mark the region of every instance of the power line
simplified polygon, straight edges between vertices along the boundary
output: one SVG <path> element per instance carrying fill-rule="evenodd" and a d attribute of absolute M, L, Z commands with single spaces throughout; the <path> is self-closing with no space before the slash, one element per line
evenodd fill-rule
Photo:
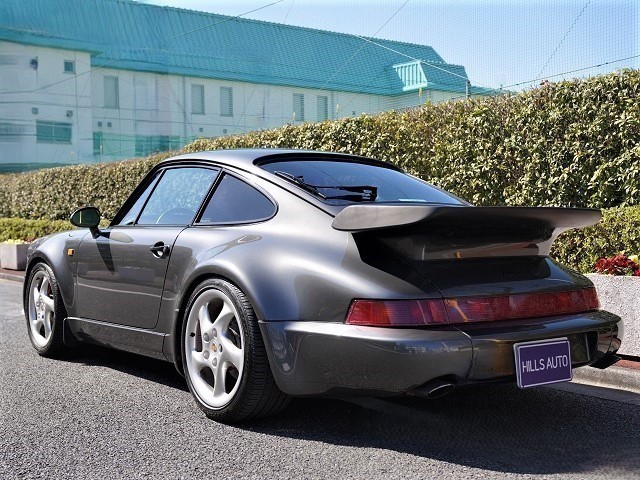
<path fill-rule="evenodd" d="M 111 60 L 106 63 L 90 69 L 80 74 L 74 74 L 74 75 L 59 81 L 31 90 L 1 92 L 4 93 L 18 94 L 21 93 L 33 93 L 45 89 L 90 73 L 96 70 L 102 69 L 123 59 L 121 57 Z M 255 9 L 237 15 L 232 17 L 229 17 L 219 22 L 214 23 L 189 31 L 174 35 L 170 39 L 189 34 L 216 26 L 223 23 L 237 19 L 249 14 L 263 9 L 284 1 L 285 0 L 279 0 Z M 151 49 L 139 49 L 142 50 L 153 50 Z"/>
<path fill-rule="evenodd" d="M 316 92 L 324 91 L 325 88 L 333 78 L 349 64 L 360 52 L 365 46 L 363 43 L 349 58 L 346 62 L 335 71 L 322 85 Z M 399 13 L 410 0 L 406 0 L 384 23 L 373 35 L 372 38 L 373 38 Z M 364 38 L 357 35 L 353 35 L 362 40 L 364 40 Z M 309 102 L 307 101 L 304 106 Z"/>
<path fill-rule="evenodd" d="M 357 35 L 352 35 L 364 42 L 348 60 L 337 70 L 332 73 L 330 78 L 315 92 L 322 92 L 330 81 L 355 58 L 364 47 L 369 43 L 404 57 L 428 66 L 442 71 L 452 76 L 467 80 L 467 76 L 456 73 L 439 66 L 435 64 L 412 56 L 375 41 L 373 39 L 410 0 L 406 0 L 402 5 L 375 33 L 372 38 L 361 37 Z M 538 81 L 544 78 L 551 78 L 600 67 L 640 57 L 640 55 L 633 56 L 606 62 L 544 77 L 540 76 L 561 46 L 589 4 L 589 0 L 564 36 L 550 57 L 547 61 L 536 79 L 523 82 L 516 83 L 502 88 L 506 89 Z M 173 38 L 191 33 L 218 25 L 255 11 L 259 10 L 284 1 L 285 0 L 279 0 L 236 17 L 232 17 L 219 22 L 175 35 Z M 43 89 L 56 84 L 61 83 L 72 78 L 76 79 L 83 75 L 107 66 L 119 60 L 115 59 L 107 62 L 104 64 L 77 75 L 67 78 L 63 80 L 31 91 L 32 92 Z M 244 117 L 255 116 L 247 113 L 247 103 L 251 101 L 255 88 L 255 85 L 249 97 L 245 102 L 244 109 L 235 127 L 236 130 Z M 186 108 L 186 104 L 183 106 L 177 97 L 178 93 L 170 88 L 169 93 L 169 97 L 176 97 L 176 102 L 180 108 Z M 364 93 L 366 86 L 357 91 L 353 91 L 349 93 L 356 94 Z M 459 87 L 461 85 L 445 82 L 439 82 L 440 85 L 454 85 Z M 358 100 L 354 97 L 345 105 L 350 105 Z M 118 110 L 137 110 L 139 109 L 122 107 Z M 481 93 L 477 92 L 470 95 L 475 96 L 481 96 L 487 93 Z M 464 98 L 465 94 L 458 97 L 453 97 L 448 100 L 454 100 L 458 98 Z M 378 72 L 373 80 L 379 77 L 383 72 Z M 182 124 L 182 120 L 168 123 Z M 62 96 L 62 94 L 51 93 L 51 95 L 58 96 Z M 305 104 L 309 103 L 313 98 L 313 94 Z M 193 122 L 188 122 L 193 130 Z M 489 87 L 482 87 L 491 90 L 497 90 Z M 156 123 L 167 123 L 166 121 L 159 121 Z M 326 69 L 326 73 L 329 74 L 331 70 Z M 1 93 L 15 93 L 13 92 L 0 92 Z M 83 92 L 89 82 L 87 81 Z M 210 124 L 217 126 L 222 124 Z M 282 119 L 286 118 L 283 114 Z M 106 120 L 106 111 L 104 117 Z M 293 0 L 289 10 L 293 4 Z M 370 85 L 374 85 L 371 81 Z M 23 92 L 28 94 L 28 91 Z"/>
<path fill-rule="evenodd" d="M 601 67 L 608 65 L 638 58 L 640 58 L 640 54 L 632 56 L 618 59 L 572 70 L 533 79 L 504 86 L 501 86 L 502 94 L 513 93 L 507 91 L 510 88 L 556 77 L 570 74 Z M 450 98 L 445 101 L 457 100 L 467 97 L 465 94 Z M 486 93 L 471 93 L 471 96 L 484 96 Z M 495 92 L 501 92 L 497 89 L 494 89 Z"/>
<path fill-rule="evenodd" d="M 40 87 L 36 88 L 32 90 L 12 91 L 6 91 L 0 93 L 7 94 L 11 94 L 32 93 L 36 92 L 40 90 L 46 89 L 51 87 L 88 74 L 93 72 L 93 71 L 101 69 L 120 60 L 121 59 L 114 59 L 104 64 L 93 68 L 79 74 L 74 74 L 74 75 L 59 81 Z"/>
<path fill-rule="evenodd" d="M 379 47 L 387 50 L 402 56 L 416 62 L 419 62 L 423 65 L 429 66 L 429 67 L 440 70 L 450 75 L 458 77 L 467 81 L 469 77 L 462 75 L 458 74 L 447 69 L 443 67 L 440 67 L 431 62 L 420 59 L 399 51 L 388 46 L 376 42 L 371 39 L 364 37 L 353 35 L 364 41 L 375 45 Z M 478 87 L 485 88 L 489 90 L 493 90 L 493 88 L 481 85 L 475 85 Z"/>
<path fill-rule="evenodd" d="M 567 31 L 558 44 L 553 52 L 540 71 L 537 76 L 540 77 L 556 53 L 580 18 L 585 10 L 589 5 L 591 0 L 587 0 L 586 4 L 584 6 Z"/>
<path fill-rule="evenodd" d="M 245 121 L 245 127 L 243 127 L 246 131 L 246 114 L 247 106 L 254 94 L 256 89 L 258 88 L 259 84 L 255 83 L 253 87 L 251 92 L 249 96 L 249 100 L 245 100 L 243 104 L 243 110 L 239 117 L 238 122 L 235 124 L 234 129 L 236 132 L 238 127 L 244 118 Z M 290 4 L 284 19 L 283 24 L 286 24 L 289 14 L 294 4 L 295 0 L 291 0 L 291 4 Z M 263 101 L 264 103 L 264 98 Z"/>
<path fill-rule="evenodd" d="M 565 75 L 582 71 L 600 67 L 633 59 L 640 58 L 640 54 L 632 56 L 614 60 L 572 70 L 543 77 L 539 77 L 532 80 L 525 81 L 512 84 L 503 87 L 501 88 L 506 89 L 535 82 L 546 79 Z"/>
<path fill-rule="evenodd" d="M 172 36 L 170 39 L 178 38 L 178 37 L 190 34 L 213 27 L 221 24 L 226 22 L 235 20 L 244 16 L 274 5 L 282 2 L 285 0 L 279 0 L 244 13 L 234 16 L 229 17 L 221 21 L 217 22 L 201 27 Z"/>
<path fill-rule="evenodd" d="M 291 0 L 291 3 L 288 9 L 284 19 L 283 23 L 286 24 L 288 17 L 295 2 L 295 0 Z"/>
<path fill-rule="evenodd" d="M 105 68 L 122 59 L 123 58 L 115 58 L 79 74 L 61 80 L 53 83 L 30 90 L 0 92 L 3 94 L 9 94 L 32 93 L 49 88 L 56 85 L 81 76 L 92 73 L 97 70 Z M 367 43 L 372 44 L 428 66 L 468 81 L 467 77 L 456 73 L 423 60 L 421 60 L 389 47 L 376 42 L 369 38 L 353 35 L 355 37 Z M 219 22 L 212 23 L 208 25 L 177 34 L 169 38 L 175 38 L 219 25 L 233 20 L 284 1 L 285 0 L 278 0 L 276 1 L 233 17 L 226 18 Z M 335 76 L 346 67 L 364 47 L 364 43 L 358 49 L 343 65 L 336 70 L 331 75 L 320 87 L 317 91 L 324 91 L 326 87 Z M 385 22 L 374 34 L 372 38 L 376 36 L 407 4 L 411 0 L 406 0 Z M 154 50 L 149 48 L 137 49 L 141 51 L 148 50 Z M 257 60 L 251 63 L 260 63 Z M 290 64 L 281 64 L 287 66 Z"/>

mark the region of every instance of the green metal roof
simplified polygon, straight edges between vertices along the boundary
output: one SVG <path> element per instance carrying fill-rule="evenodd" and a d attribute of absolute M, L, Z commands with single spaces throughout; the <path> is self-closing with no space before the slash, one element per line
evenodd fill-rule
<path fill-rule="evenodd" d="M 91 67 L 103 67 L 302 87 L 388 95 L 398 95 L 408 90 L 406 80 L 394 66 L 418 59 L 427 87 L 464 93 L 467 76 L 463 66 L 446 64 L 432 47 L 386 40 L 375 39 L 376 46 L 356 36 L 175 8 L 144 4 L 128 0 L 1 0 L 0 5 L 0 40 L 91 52 Z"/>

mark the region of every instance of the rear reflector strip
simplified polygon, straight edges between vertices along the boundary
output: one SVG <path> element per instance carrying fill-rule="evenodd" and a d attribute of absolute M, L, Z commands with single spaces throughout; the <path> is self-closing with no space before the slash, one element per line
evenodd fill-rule
<path fill-rule="evenodd" d="M 345 323 L 353 325 L 384 326 L 406 326 L 456 324 L 472 323 L 573 314 L 591 311 L 600 308 L 595 288 L 591 287 L 579 290 L 543 293 L 519 294 L 504 296 L 490 296 L 416 300 L 353 300 Z"/>

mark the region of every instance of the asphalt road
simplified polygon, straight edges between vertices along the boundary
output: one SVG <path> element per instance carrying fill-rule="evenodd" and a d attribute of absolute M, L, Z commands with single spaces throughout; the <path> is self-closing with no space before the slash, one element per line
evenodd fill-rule
<path fill-rule="evenodd" d="M 457 478 L 640 478 L 640 394 L 617 395 L 599 388 L 566 384 L 561 388 L 543 388 L 521 391 L 511 385 L 459 391 L 441 399 L 428 401 L 417 399 L 363 399 L 357 403 L 325 399 L 298 399 L 280 416 L 240 426 L 227 426 L 210 421 L 196 408 L 183 380 L 169 364 L 119 352 L 90 347 L 63 361 L 40 358 L 30 346 L 19 302 L 21 284 L 0 279 L 0 478 L 289 478 Z"/>

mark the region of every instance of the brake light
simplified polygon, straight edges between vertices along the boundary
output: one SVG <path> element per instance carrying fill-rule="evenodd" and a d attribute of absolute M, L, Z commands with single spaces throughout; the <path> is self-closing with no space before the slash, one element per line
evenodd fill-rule
<path fill-rule="evenodd" d="M 487 297 L 476 297 L 452 299 L 444 299 L 448 318 L 450 324 L 529 318 L 580 313 L 600 308 L 594 287 L 581 290 L 531 294 L 516 294 L 507 296 Z"/>
<path fill-rule="evenodd" d="M 346 319 L 346 324 L 377 326 L 405 326 L 472 323 L 508 320 L 580 313 L 598 309 L 599 303 L 595 289 L 592 287 L 581 290 L 526 294 L 516 294 L 505 296 L 490 296 L 419 300 L 353 300 Z"/>
<path fill-rule="evenodd" d="M 353 325 L 386 326 L 401 326 L 446 324 L 447 320 L 444 304 L 441 299 L 431 299 L 429 300 L 394 300 L 388 301 L 366 300 L 356 300 L 352 302 L 347 318 L 346 323 Z"/>

